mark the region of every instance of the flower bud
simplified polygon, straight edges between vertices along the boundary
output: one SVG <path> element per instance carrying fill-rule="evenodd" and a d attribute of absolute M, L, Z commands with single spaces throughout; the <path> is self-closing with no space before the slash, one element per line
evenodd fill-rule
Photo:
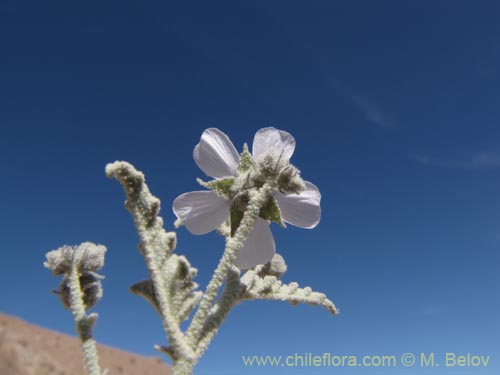
<path fill-rule="evenodd" d="M 278 177 L 278 183 L 280 191 L 286 194 L 298 194 L 306 189 L 305 183 L 300 176 L 299 170 L 290 164 L 280 170 Z"/>
<path fill-rule="evenodd" d="M 103 294 L 103 290 L 102 286 L 101 281 L 104 277 L 93 272 L 89 272 L 82 274 L 79 278 L 80 287 L 82 291 L 83 295 L 83 301 L 85 305 L 85 309 L 87 310 L 94 306 L 101 299 Z M 60 285 L 59 290 L 53 292 L 58 294 L 62 302 L 67 308 L 71 308 L 70 303 L 71 299 L 70 294 L 70 289 L 68 283 L 69 282 L 68 277 L 64 277 Z"/>
<path fill-rule="evenodd" d="M 95 272 L 100 270 L 104 264 L 104 256 L 106 251 L 106 247 L 102 245 L 97 245 L 89 242 L 85 242 L 77 246 L 63 246 L 46 254 L 47 261 L 44 262 L 44 266 L 52 271 L 54 275 L 60 275 L 65 273 L 69 273 L 72 267 L 76 266 L 80 272 Z"/>
<path fill-rule="evenodd" d="M 258 275 L 262 278 L 266 276 L 274 276 L 279 279 L 287 270 L 287 266 L 284 259 L 280 254 L 276 253 L 270 261 L 261 267 L 258 271 Z"/>

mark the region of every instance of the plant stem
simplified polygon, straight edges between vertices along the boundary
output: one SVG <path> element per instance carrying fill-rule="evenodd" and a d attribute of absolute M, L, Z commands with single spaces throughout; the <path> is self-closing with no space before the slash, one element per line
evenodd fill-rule
<path fill-rule="evenodd" d="M 167 333 L 170 343 L 176 350 L 179 356 L 190 361 L 194 361 L 194 352 L 189 344 L 188 345 L 182 332 L 180 329 L 177 318 L 172 314 L 171 307 L 171 303 L 166 292 L 166 286 L 159 267 L 156 255 L 153 248 L 144 241 L 144 255 L 151 279 L 155 289 L 155 294 L 157 298 L 163 325 Z"/>
<path fill-rule="evenodd" d="M 228 273 L 223 293 L 207 317 L 195 352 L 200 359 L 208 347 L 210 343 L 217 333 L 220 326 L 236 303 L 241 300 L 242 292 L 240 281 L 239 271 L 237 267 L 233 266 Z"/>
<path fill-rule="evenodd" d="M 155 289 L 155 294 L 158 300 L 159 308 L 163 326 L 166 332 L 168 341 L 179 356 L 194 361 L 194 350 L 187 343 L 176 317 L 172 312 L 170 299 L 166 291 L 166 286 L 160 270 L 160 254 L 167 258 L 172 252 L 174 247 L 163 227 L 163 219 L 159 216 L 160 201 L 150 193 L 143 174 L 136 170 L 130 163 L 117 161 L 106 166 L 106 172 L 109 177 L 115 177 L 122 185 L 127 197 L 126 206 L 133 218 L 140 240 L 140 248 L 145 258 L 149 273 Z"/>
<path fill-rule="evenodd" d="M 84 361 L 86 370 L 89 375 L 101 375 L 101 370 L 99 366 L 99 359 L 95 341 L 92 337 L 92 330 L 95 317 L 90 317 L 85 314 L 85 305 L 83 301 L 83 295 L 80 284 L 78 270 L 76 265 L 74 263 L 68 276 L 68 283 L 70 291 L 70 306 L 76 325 L 76 329 L 80 338 Z"/>
<path fill-rule="evenodd" d="M 196 364 L 196 362 L 185 358 L 180 358 L 174 362 L 173 369 L 173 374 L 176 375 L 189 375 L 193 374 L 193 371 Z"/>
<path fill-rule="evenodd" d="M 253 228 L 262 206 L 263 206 L 272 190 L 272 185 L 266 184 L 258 190 L 250 192 L 250 198 L 248 206 L 238 228 L 233 236 L 227 241 L 224 253 L 207 287 L 198 309 L 187 331 L 187 336 L 192 347 L 196 348 L 203 330 L 204 324 L 228 272 L 247 238 Z"/>

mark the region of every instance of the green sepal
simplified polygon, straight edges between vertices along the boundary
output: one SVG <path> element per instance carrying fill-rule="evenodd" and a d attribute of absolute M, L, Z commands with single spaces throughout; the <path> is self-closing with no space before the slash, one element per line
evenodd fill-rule
<path fill-rule="evenodd" d="M 256 165 L 249 151 L 248 152 L 248 147 L 245 143 L 243 151 L 241 154 L 238 166 L 238 172 L 241 173 L 247 172 L 250 168 L 256 168 Z"/>
<path fill-rule="evenodd" d="M 230 199 L 231 195 L 231 188 L 234 183 L 234 178 L 226 178 L 218 180 L 213 180 L 208 182 L 204 182 L 204 181 L 198 178 L 197 181 L 200 185 L 206 188 L 211 190 L 218 196 L 225 199 Z"/>
<path fill-rule="evenodd" d="M 261 209 L 259 215 L 259 217 L 264 218 L 262 219 L 273 221 L 277 223 L 281 226 L 284 227 L 286 226 L 282 219 L 280 210 L 277 202 L 274 197 L 271 196 L 266 202 Z"/>
<path fill-rule="evenodd" d="M 233 236 L 240 224 L 243 218 L 244 214 L 244 212 L 233 208 L 234 209 L 231 209 L 230 217 L 231 221 L 231 236 Z"/>

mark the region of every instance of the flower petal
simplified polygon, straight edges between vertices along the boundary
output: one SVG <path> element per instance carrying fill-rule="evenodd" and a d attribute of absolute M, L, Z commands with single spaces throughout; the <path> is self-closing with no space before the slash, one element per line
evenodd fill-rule
<path fill-rule="evenodd" d="M 200 169 L 207 175 L 214 178 L 222 178 L 236 175 L 239 158 L 239 154 L 228 136 L 217 128 L 209 128 L 204 131 L 199 142 L 196 146 L 193 152 L 193 158 Z"/>
<path fill-rule="evenodd" d="M 175 214 L 192 234 L 199 235 L 207 233 L 219 227 L 229 215 L 230 201 L 220 198 L 211 191 L 195 191 L 182 194 L 175 199 L 173 203 L 173 210 Z"/>
<path fill-rule="evenodd" d="M 273 194 L 277 201 L 284 221 L 296 226 L 308 229 L 314 228 L 319 223 L 321 216 L 321 209 L 320 205 L 321 195 L 319 189 L 313 184 L 305 180 L 306 190 L 298 194 L 287 194 L 287 195 L 277 192 Z"/>
<path fill-rule="evenodd" d="M 289 160 L 291 157 L 294 151 L 296 143 L 294 137 L 288 132 L 276 129 L 272 127 L 268 127 L 259 130 L 255 135 L 252 148 L 252 154 L 255 160 L 266 151 L 271 148 L 275 148 L 279 153 L 283 152 L 283 156 Z"/>
<path fill-rule="evenodd" d="M 248 269 L 260 264 L 268 263 L 272 258 L 275 253 L 275 242 L 268 222 L 260 218 L 257 218 L 255 225 L 244 244 L 244 246 L 240 251 L 234 263 L 239 268 L 242 270 Z"/>

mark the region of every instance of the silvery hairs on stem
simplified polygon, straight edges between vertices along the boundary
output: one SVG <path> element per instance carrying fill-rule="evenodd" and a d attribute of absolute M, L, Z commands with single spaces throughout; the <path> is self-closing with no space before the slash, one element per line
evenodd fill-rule
<path fill-rule="evenodd" d="M 215 230 L 225 238 L 225 250 L 204 292 L 200 291 L 195 280 L 197 270 L 191 266 L 186 257 L 174 253 L 177 243 L 175 232 L 167 232 L 163 227 L 163 220 L 159 215 L 161 201 L 150 193 L 143 174 L 127 162 L 117 161 L 106 166 L 106 175 L 118 180 L 123 187 L 127 198 L 125 204 L 132 216 L 140 239 L 139 250 L 145 259 L 150 278 L 133 284 L 130 291 L 145 298 L 160 315 L 169 346 L 156 345 L 157 349 L 172 357 L 174 375 L 190 375 L 232 307 L 243 301 L 259 299 L 288 301 L 293 305 L 304 303 L 323 306 L 334 315 L 338 313 L 334 304 L 321 293 L 313 292 L 310 287 L 301 288 L 294 282 L 285 285 L 280 279 L 287 268 L 283 257 L 276 253 L 274 239 L 270 230 L 270 223 L 274 222 L 285 228 L 286 223 L 310 229 L 319 223 L 321 215 L 319 188 L 301 178 L 299 170 L 289 162 L 295 148 L 295 139 L 287 132 L 271 128 L 263 128 L 256 133 L 251 154 L 246 144 L 240 155 L 226 134 L 215 128 L 206 129 L 193 152 L 194 161 L 213 181 L 197 181 L 208 190 L 185 193 L 174 199 L 173 210 L 177 217 L 176 226 L 184 225 L 192 234 L 199 235 Z M 191 319 L 186 330 L 181 330 L 181 323 Z M 94 276 L 93 283 L 100 280 Z"/>
<path fill-rule="evenodd" d="M 59 288 L 55 293 L 59 295 L 60 299 L 64 306 L 71 310 L 76 324 L 76 329 L 81 341 L 85 367 L 89 375 L 104 375 L 107 371 L 101 371 L 95 342 L 92 337 L 93 328 L 98 317 L 97 313 L 86 314 L 87 310 L 93 307 L 102 297 L 103 292 L 101 280 L 105 277 L 97 273 L 103 266 L 106 247 L 88 242 L 85 242 L 77 246 L 63 246 L 46 254 L 45 267 L 51 270 L 54 275 L 64 275 Z"/>

